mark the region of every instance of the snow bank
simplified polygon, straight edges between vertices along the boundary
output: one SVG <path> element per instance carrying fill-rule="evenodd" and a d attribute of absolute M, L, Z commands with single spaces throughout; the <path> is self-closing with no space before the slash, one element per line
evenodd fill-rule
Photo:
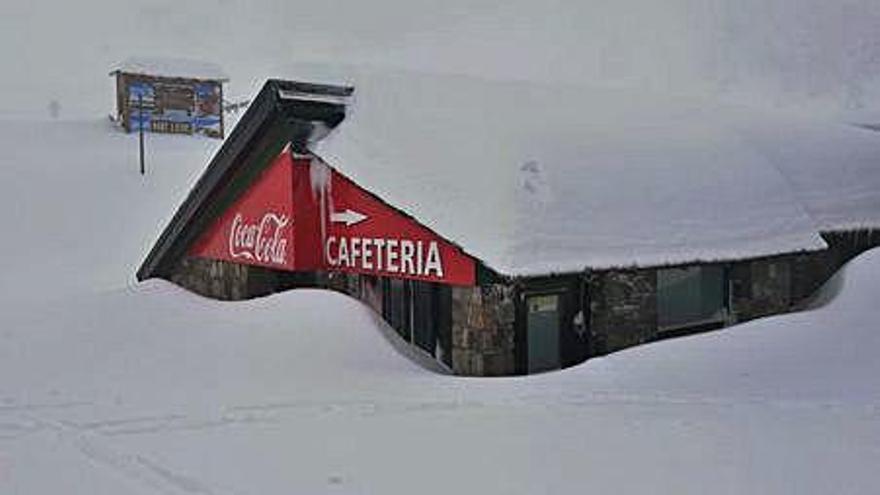
<path fill-rule="evenodd" d="M 0 493 L 186 494 L 379 493 L 571 493 L 587 487 L 599 492 L 732 493 L 873 493 L 880 452 L 879 390 L 876 361 L 880 251 L 868 253 L 852 262 L 839 297 L 819 310 L 758 321 L 718 332 L 631 349 L 557 373 L 501 379 L 469 379 L 435 374 L 418 366 L 388 345 L 384 324 L 364 305 L 337 293 L 301 290 L 238 303 L 207 300 L 159 280 L 127 287 L 134 268 L 217 145 L 213 140 L 174 136 L 148 136 L 148 176 L 136 173 L 136 137 L 111 129 L 109 123 L 20 123 L 0 121 L 0 182 L 5 186 L 0 205 L 11 216 L 0 251 L 0 454 Z M 511 173 L 511 184 L 531 191 L 535 208 L 553 201 L 553 169 L 540 159 Z"/>
<path fill-rule="evenodd" d="M 350 82 L 358 88 L 350 116 L 314 151 L 357 182 L 406 211 L 502 273 L 522 275 L 613 267 L 730 259 L 825 248 L 818 229 L 872 222 L 878 213 L 880 170 L 873 165 L 880 154 L 880 140 L 866 131 L 842 126 L 816 124 L 697 100 L 601 87 L 549 86 L 527 83 L 486 81 L 463 77 L 379 73 L 355 70 Z"/>
<path fill-rule="evenodd" d="M 880 290 L 880 249 L 874 249 L 859 256 L 844 267 L 845 277 L 828 283 L 842 285 L 828 288 L 837 295 L 818 309 L 756 320 L 715 332 L 637 347 L 602 358 L 588 361 L 586 365 L 562 371 L 559 377 L 543 376 L 537 379 L 560 386 L 559 390 L 587 381 L 608 379 L 609 392 L 642 396 L 673 393 L 678 397 L 697 397 L 705 401 L 806 403 L 834 405 L 849 404 L 871 407 L 880 401 L 880 382 L 863 378 L 874 373 L 879 365 L 873 357 L 880 346 L 880 332 L 877 327 L 876 295 Z"/>
<path fill-rule="evenodd" d="M 362 304 L 336 293 L 303 290 L 240 303 L 223 303 L 198 297 L 159 280 L 129 289 L 53 302 L 36 311 L 6 306 L 0 316 L 4 346 L 0 347 L 0 492 L 185 493 L 436 493 L 476 491 L 489 494 L 570 493 L 588 485 L 597 491 L 621 493 L 667 492 L 704 494 L 707 485 L 722 493 L 830 493 L 873 493 L 880 438 L 880 386 L 865 376 L 877 376 L 877 311 L 871 295 L 880 289 L 880 252 L 854 262 L 841 297 L 822 310 L 758 321 L 719 332 L 636 348 L 557 373 L 503 379 L 469 379 L 432 374 L 396 354 L 379 332 L 380 321 Z"/>
<path fill-rule="evenodd" d="M 4 187 L 0 199 L 0 209 L 6 216 L 0 248 L 0 259 L 4 260 L 0 285 L 0 293 L 6 302 L 69 297 L 126 286 L 134 281 L 134 272 L 219 145 L 217 140 L 165 135 L 146 135 L 146 177 L 138 172 L 138 143 L 136 134 L 126 135 L 106 120 L 44 122 L 0 120 L 0 183 Z"/>

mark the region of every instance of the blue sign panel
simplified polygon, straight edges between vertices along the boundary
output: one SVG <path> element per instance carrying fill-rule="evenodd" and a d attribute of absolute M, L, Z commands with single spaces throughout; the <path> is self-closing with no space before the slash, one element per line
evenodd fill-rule
<path fill-rule="evenodd" d="M 142 129 L 154 132 L 191 134 L 198 133 L 213 137 L 222 137 L 222 94 L 220 84 L 207 82 L 195 83 L 188 83 L 177 80 L 149 80 L 147 81 L 133 81 L 128 85 L 129 129 L 136 130 Z"/>

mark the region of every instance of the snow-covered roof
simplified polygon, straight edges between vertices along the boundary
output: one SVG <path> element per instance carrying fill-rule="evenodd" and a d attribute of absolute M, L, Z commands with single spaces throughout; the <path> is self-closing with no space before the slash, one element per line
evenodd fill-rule
<path fill-rule="evenodd" d="M 219 65 L 208 62 L 183 58 L 135 57 L 131 57 L 114 66 L 111 71 L 111 75 L 117 72 L 133 74 L 186 78 L 208 80 L 219 80 L 224 81 L 228 80 L 228 76 Z"/>
<path fill-rule="evenodd" d="M 361 72 L 352 76 L 356 98 L 345 121 L 324 140 L 316 144 L 313 150 L 331 165 L 448 238 L 503 274 L 524 275 L 629 266 L 644 266 L 753 257 L 825 248 L 819 230 L 858 226 L 880 226 L 880 136 L 870 131 L 832 124 L 820 124 L 702 101 L 611 88 L 553 87 L 531 83 L 487 81 L 464 77 Z"/>
<path fill-rule="evenodd" d="M 748 129 L 744 132 L 748 141 L 774 165 L 786 179 L 792 191 L 821 231 L 831 231 L 880 228 L 880 133 L 860 127 L 843 125 L 814 125 L 804 122 L 791 122 L 786 126 L 781 126 L 771 129 Z"/>

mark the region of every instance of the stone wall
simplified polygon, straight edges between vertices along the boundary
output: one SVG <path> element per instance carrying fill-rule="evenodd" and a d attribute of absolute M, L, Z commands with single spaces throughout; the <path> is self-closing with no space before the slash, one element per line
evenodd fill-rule
<path fill-rule="evenodd" d="M 515 291 L 511 285 L 494 284 L 483 287 L 452 287 L 452 354 L 453 370 L 456 374 L 479 376 L 510 375 L 515 373 Z"/>
<path fill-rule="evenodd" d="M 184 257 L 179 261 L 170 277 L 172 282 L 194 292 L 204 296 L 222 300 L 238 300 L 261 296 L 276 292 L 283 286 L 283 276 L 279 276 L 279 272 L 265 268 L 195 257 Z"/>
<path fill-rule="evenodd" d="M 822 234 L 829 246 L 828 250 L 800 253 L 733 263 L 730 270 L 732 309 L 734 321 L 741 321 L 800 309 L 817 291 L 827 281 L 851 259 L 866 250 L 880 245 L 880 231 L 863 230 L 857 231 Z"/>
<path fill-rule="evenodd" d="M 769 315 L 782 313 L 790 310 L 791 304 L 792 277 L 791 270 L 792 262 L 790 257 L 773 257 L 744 261 L 731 264 L 729 273 L 731 285 L 731 312 L 733 321 L 743 321 Z"/>
<path fill-rule="evenodd" d="M 590 297 L 590 325 L 592 348 L 592 354 L 600 355 L 653 340 L 657 333 L 656 269 L 628 270 L 595 272 L 588 275 L 588 289 Z"/>

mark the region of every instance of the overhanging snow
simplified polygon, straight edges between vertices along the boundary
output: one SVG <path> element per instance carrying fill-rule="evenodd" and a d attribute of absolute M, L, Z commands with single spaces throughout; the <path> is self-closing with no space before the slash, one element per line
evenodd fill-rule
<path fill-rule="evenodd" d="M 880 194 L 841 198 L 862 182 L 853 179 L 867 173 L 865 193 L 880 175 L 868 166 L 880 153 L 880 139 L 867 140 L 868 133 L 842 126 L 819 125 L 707 102 L 604 87 L 547 86 L 530 83 L 488 81 L 464 77 L 358 72 L 353 77 L 357 98 L 345 122 L 313 151 L 353 179 L 409 213 L 503 274 L 524 275 L 637 265 L 641 266 L 754 257 L 826 248 L 818 232 L 835 215 L 846 217 L 857 212 L 847 201 L 870 213 Z M 844 185 L 823 191 L 823 178 Z"/>

